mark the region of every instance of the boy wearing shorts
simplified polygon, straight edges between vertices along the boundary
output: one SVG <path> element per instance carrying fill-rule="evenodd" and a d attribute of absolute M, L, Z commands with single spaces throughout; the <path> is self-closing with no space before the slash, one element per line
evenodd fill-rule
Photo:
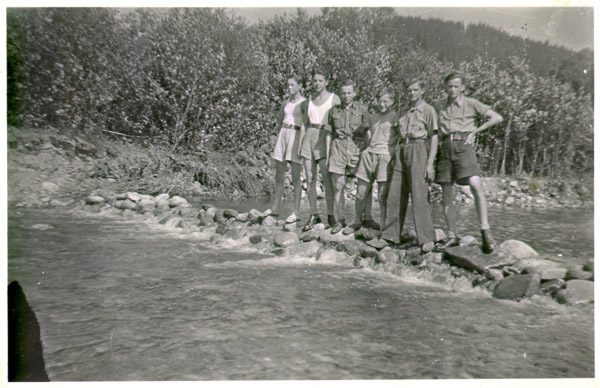
<path fill-rule="evenodd" d="M 330 222 L 332 234 L 339 233 L 344 227 L 344 188 L 347 176 L 355 173 L 363 146 L 365 133 L 368 128 L 368 111 L 366 106 L 353 100 L 356 95 L 354 80 L 345 80 L 341 86 L 341 105 L 335 106 L 329 111 L 329 123 L 332 129 L 332 140 L 329 158 L 328 167 L 332 182 L 334 198 L 334 215 L 337 214 L 337 219 L 335 217 Z"/>
<path fill-rule="evenodd" d="M 287 217 L 286 222 L 291 223 L 299 221 L 298 217 L 302 193 L 301 176 L 302 163 L 299 153 L 300 133 L 307 108 L 307 101 L 300 93 L 301 76 L 293 75 L 287 79 L 287 93 L 289 97 L 282 102 L 277 119 L 277 125 L 280 129 L 279 134 L 273 155 L 276 165 L 274 201 L 270 210 L 272 215 L 278 215 L 284 188 L 286 168 L 288 163 L 291 165 L 292 179 L 292 184 L 294 191 L 294 209 L 291 215 Z"/>
<path fill-rule="evenodd" d="M 363 224 L 368 199 L 367 195 L 372 189 L 373 183 L 377 181 L 378 189 L 378 199 L 380 207 L 380 223 L 384 225 L 386 210 L 386 203 L 388 172 L 388 166 L 398 138 L 397 133 L 393 128 L 396 124 L 398 119 L 397 113 L 391 108 L 394 100 L 394 95 L 392 91 L 383 87 L 377 94 L 378 112 L 370 115 L 368 123 L 370 129 L 367 131 L 368 146 L 361 154 L 356 176 L 358 179 L 355 206 L 355 221 L 350 227 L 345 229 L 343 233 L 351 233 L 360 229 Z"/>
<path fill-rule="evenodd" d="M 482 247 L 483 253 L 491 253 L 494 249 L 496 244 L 491 234 L 488 222 L 486 198 L 480 180 L 481 173 L 479 167 L 473 144 L 478 133 L 501 122 L 503 118 L 488 106 L 475 99 L 464 96 L 464 76 L 457 73 L 450 73 L 444 79 L 444 84 L 448 99 L 438 101 L 435 105 L 439 120 L 440 148 L 436 168 L 436 182 L 442 186 L 442 199 L 445 217 L 449 231 L 449 240 L 438 248 L 443 249 L 460 244 L 457 236 L 456 215 L 454 204 L 454 182 L 460 185 L 469 185 L 474 196 L 483 242 Z"/>

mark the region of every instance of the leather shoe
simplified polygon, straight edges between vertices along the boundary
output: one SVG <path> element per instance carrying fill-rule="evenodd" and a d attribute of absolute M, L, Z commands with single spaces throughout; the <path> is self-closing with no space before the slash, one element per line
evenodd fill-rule
<path fill-rule="evenodd" d="M 339 222 L 334 225 L 333 226 L 331 230 L 331 234 L 336 234 L 340 232 L 344 227 L 344 225 L 340 222 Z"/>
<path fill-rule="evenodd" d="M 313 215 L 310 215 L 309 219 L 305 225 L 302 229 L 303 233 L 304 232 L 311 230 L 314 225 L 321 222 L 320 216 L 316 214 L 311 214 Z"/>
<path fill-rule="evenodd" d="M 460 240 L 457 238 L 459 237 L 451 237 L 444 243 L 438 244 L 436 248 L 440 250 L 443 250 L 450 247 L 459 246 L 460 244 Z"/>
<path fill-rule="evenodd" d="M 381 228 L 379 224 L 373 220 L 371 219 L 367 219 L 369 220 L 364 220 L 362 224 L 364 227 L 369 228 L 376 230 L 380 230 Z"/>
<path fill-rule="evenodd" d="M 488 253 L 492 253 L 496 247 L 496 243 L 489 229 L 485 229 L 487 230 L 481 230 L 481 234 L 483 242 L 482 245 L 482 251 L 487 254 Z"/>
<path fill-rule="evenodd" d="M 344 235 L 349 235 L 361 229 L 361 224 L 360 224 L 355 223 L 343 229 L 343 231 L 342 231 Z"/>

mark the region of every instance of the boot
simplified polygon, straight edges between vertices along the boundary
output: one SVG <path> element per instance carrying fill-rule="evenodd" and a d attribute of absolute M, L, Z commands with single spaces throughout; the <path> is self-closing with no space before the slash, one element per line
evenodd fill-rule
<path fill-rule="evenodd" d="M 309 219 L 305 225 L 302 229 L 303 232 L 306 232 L 312 229 L 314 225 L 321 222 L 320 216 L 317 214 L 314 214 L 310 215 Z"/>
<path fill-rule="evenodd" d="M 487 254 L 488 253 L 492 253 L 496 246 L 496 243 L 492 236 L 491 231 L 488 229 L 484 230 L 481 230 L 482 241 L 482 251 Z"/>
<path fill-rule="evenodd" d="M 334 215 L 328 215 L 327 218 L 329 226 L 333 228 L 337 223 L 338 223 Z"/>

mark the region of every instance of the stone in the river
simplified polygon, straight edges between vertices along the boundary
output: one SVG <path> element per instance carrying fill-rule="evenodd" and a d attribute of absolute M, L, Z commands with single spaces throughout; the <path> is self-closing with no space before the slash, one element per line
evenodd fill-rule
<path fill-rule="evenodd" d="M 137 203 L 137 207 L 139 211 L 139 209 L 152 208 L 152 209 L 156 208 L 157 204 L 153 200 L 147 199 L 143 199 Z"/>
<path fill-rule="evenodd" d="M 308 230 L 310 231 L 305 232 L 300 235 L 300 240 L 304 242 L 307 242 L 317 240 L 319 239 L 319 234 L 320 232 L 312 230 Z"/>
<path fill-rule="evenodd" d="M 539 275 L 535 274 L 528 274 L 524 275 L 516 275 L 508 277 L 500 281 L 493 291 L 493 296 L 499 299 L 506 299 L 515 300 L 530 297 L 539 293 L 540 281 Z"/>
<path fill-rule="evenodd" d="M 372 258 L 374 259 L 378 257 L 379 251 L 379 250 L 366 244 L 362 244 L 364 245 L 361 245 L 361 251 L 360 253 L 361 257 L 368 258 Z"/>
<path fill-rule="evenodd" d="M 509 257 L 517 259 L 523 259 L 539 257 L 539 254 L 531 247 L 525 243 L 521 241 L 517 240 L 506 240 L 499 245 L 499 249 L 506 253 Z"/>
<path fill-rule="evenodd" d="M 247 236 L 249 232 L 245 229 L 238 228 L 236 229 L 232 229 L 227 231 L 223 236 L 234 240 L 240 240 Z"/>
<path fill-rule="evenodd" d="M 397 251 L 392 249 L 384 249 L 380 251 L 379 251 L 376 259 L 376 263 L 384 263 L 384 264 L 397 262 L 399 259 L 399 255 Z"/>
<path fill-rule="evenodd" d="M 505 256 L 500 252 L 496 252 L 489 254 L 484 254 L 479 247 L 471 246 L 459 246 L 445 249 L 443 257 L 447 260 L 460 267 L 473 270 L 483 274 L 488 269 L 501 267 L 513 264 L 516 260 Z"/>
<path fill-rule="evenodd" d="M 297 227 L 296 223 L 288 223 L 284 225 L 283 226 L 283 230 L 286 231 L 290 232 L 294 232 L 296 231 L 298 227 Z"/>
<path fill-rule="evenodd" d="M 247 213 L 238 213 L 235 217 L 236 221 L 243 222 L 249 221 L 248 220 L 249 218 L 249 214 Z"/>
<path fill-rule="evenodd" d="M 325 248 L 320 251 L 318 255 L 318 260 L 326 262 L 338 262 L 347 261 L 351 259 L 346 253 L 337 251 L 337 250 L 330 248 Z"/>
<path fill-rule="evenodd" d="M 460 238 L 460 245 L 478 245 L 479 242 L 478 241 L 474 236 L 470 235 L 467 235 Z"/>
<path fill-rule="evenodd" d="M 566 283 L 566 281 L 562 279 L 554 279 L 542 283 L 540 287 L 541 291 L 546 294 L 553 294 L 557 292 L 559 290 L 565 287 Z"/>
<path fill-rule="evenodd" d="M 288 247 L 288 255 L 307 257 L 316 257 L 319 250 L 323 247 L 322 244 L 317 241 L 312 241 L 308 242 L 305 242 L 295 245 Z"/>
<path fill-rule="evenodd" d="M 567 271 L 566 269 L 562 268 L 544 268 L 539 271 L 539 274 L 542 281 L 547 280 L 560 279 L 564 279 L 566 275 Z"/>
<path fill-rule="evenodd" d="M 177 209 L 175 214 L 177 214 L 183 217 L 190 218 L 194 218 L 197 216 L 198 210 L 190 206 L 183 205 L 176 208 L 174 209 Z"/>
<path fill-rule="evenodd" d="M 287 252 L 286 248 L 280 247 L 278 247 L 271 250 L 270 253 L 276 256 L 282 256 L 286 255 Z"/>
<path fill-rule="evenodd" d="M 169 206 L 172 207 L 176 207 L 185 204 L 187 204 L 187 200 L 184 198 L 179 196 L 175 196 L 169 199 Z"/>
<path fill-rule="evenodd" d="M 581 270 L 571 269 L 572 270 L 568 270 L 565 276 L 565 280 L 572 280 L 576 279 L 583 280 L 593 280 L 594 276 L 595 275 L 591 272 Z"/>
<path fill-rule="evenodd" d="M 253 235 L 249 237 L 249 239 L 250 243 L 255 244 L 257 244 L 263 241 L 263 237 L 260 235 Z"/>
<path fill-rule="evenodd" d="M 213 217 L 212 217 L 205 216 L 200 218 L 199 223 L 200 226 L 214 226 L 215 224 Z"/>
<path fill-rule="evenodd" d="M 50 201 L 50 205 L 56 207 L 65 207 L 71 205 L 74 201 L 73 199 L 69 198 L 67 199 L 62 200 L 58 199 L 53 199 Z"/>
<path fill-rule="evenodd" d="M 134 210 L 130 209 L 123 209 L 122 215 L 125 217 L 130 217 L 134 215 L 135 214 Z"/>
<path fill-rule="evenodd" d="M 160 220 L 159 219 L 159 224 L 163 224 L 170 227 L 181 227 L 182 225 L 182 219 L 173 215 L 168 215 Z"/>
<path fill-rule="evenodd" d="M 594 260 L 592 259 L 590 260 L 589 260 L 583 265 L 583 269 L 584 271 L 588 271 L 593 273 L 594 271 Z"/>
<path fill-rule="evenodd" d="M 566 282 L 566 287 L 563 289 L 558 291 L 555 296 L 557 301 L 560 303 L 572 305 L 594 302 L 594 283 L 586 280 L 570 280 Z"/>
<path fill-rule="evenodd" d="M 170 197 L 171 196 L 167 193 L 163 193 L 158 195 L 153 199 L 157 202 L 160 201 L 165 201 L 163 200 L 169 201 Z"/>
<path fill-rule="evenodd" d="M 355 256 L 360 255 L 362 246 L 365 245 L 365 244 L 357 240 L 346 240 L 348 241 L 343 241 L 338 244 L 338 249 L 341 251 L 345 252 L 351 256 Z"/>
<path fill-rule="evenodd" d="M 59 187 L 54 183 L 50 182 L 43 182 L 41 185 L 42 189 L 49 192 L 54 192 L 58 191 Z"/>
<path fill-rule="evenodd" d="M 137 202 L 141 200 L 141 198 L 139 194 L 134 192 L 130 192 L 126 193 L 126 199 L 128 199 L 133 202 Z"/>
<path fill-rule="evenodd" d="M 484 274 L 487 278 L 493 281 L 498 281 L 504 279 L 504 276 L 502 271 L 497 269 L 488 269 Z"/>
<path fill-rule="evenodd" d="M 264 226 L 271 227 L 276 225 L 277 221 L 274 217 L 270 216 L 267 216 L 262 220 L 261 225 Z"/>
<path fill-rule="evenodd" d="M 325 225 L 322 223 L 318 223 L 314 225 L 312 229 L 313 230 L 319 232 L 317 231 L 321 231 L 325 230 Z"/>
<path fill-rule="evenodd" d="M 292 232 L 282 232 L 274 235 L 273 240 L 274 245 L 280 247 L 288 247 L 299 243 L 299 238 L 297 234 Z"/>
<path fill-rule="evenodd" d="M 262 213 L 256 209 L 251 209 L 248 213 L 249 217 L 247 218 L 250 220 L 256 220 L 262 217 Z"/>
<path fill-rule="evenodd" d="M 538 258 L 529 258 L 527 259 L 522 259 L 517 261 L 511 265 L 511 268 L 514 268 L 516 272 L 520 272 L 529 267 L 533 267 L 541 269 L 544 268 L 558 268 L 560 264 L 549 260 Z"/>
<path fill-rule="evenodd" d="M 157 200 L 156 202 L 156 206 L 157 210 L 162 211 L 164 211 L 170 209 L 169 202 L 170 201 L 166 200 L 162 199 L 164 200 Z"/>
<path fill-rule="evenodd" d="M 436 242 L 445 240 L 447 237 L 446 233 L 441 229 L 435 229 L 435 237 L 434 241 L 436 241 Z"/>
<path fill-rule="evenodd" d="M 85 202 L 88 204 L 97 204 L 102 203 L 106 200 L 103 197 L 95 195 L 90 195 L 85 198 Z"/>
<path fill-rule="evenodd" d="M 223 216 L 226 218 L 236 218 L 239 213 L 235 210 L 231 209 L 225 209 L 223 212 Z"/>
<path fill-rule="evenodd" d="M 216 234 L 223 235 L 229 231 L 231 229 L 223 225 L 218 225 L 215 232 Z"/>
<path fill-rule="evenodd" d="M 217 211 L 217 208 L 215 207 L 210 207 L 206 209 L 205 210 L 205 215 L 212 218 L 216 215 Z"/>

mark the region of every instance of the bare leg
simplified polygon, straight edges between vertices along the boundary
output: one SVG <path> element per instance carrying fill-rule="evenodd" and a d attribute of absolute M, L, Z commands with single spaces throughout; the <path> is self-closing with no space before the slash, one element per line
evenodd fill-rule
<path fill-rule="evenodd" d="M 281 202 L 284 187 L 286 168 L 286 162 L 283 162 L 276 159 L 275 164 L 276 173 L 275 176 L 275 191 L 274 193 L 273 204 L 270 210 L 274 213 L 278 212 Z"/>
<path fill-rule="evenodd" d="M 358 179 L 357 186 L 357 191 L 355 203 L 355 217 L 354 224 L 361 225 L 363 221 L 363 215 L 365 212 L 365 207 L 366 203 L 365 202 L 367 193 L 371 191 L 372 186 L 370 182 L 367 182 L 361 179 Z"/>
<path fill-rule="evenodd" d="M 454 237 L 458 237 L 456 222 L 456 211 L 454 205 L 454 188 L 453 183 L 442 183 L 442 199 L 445 217 L 448 228 L 450 235 L 454 235 Z"/>
<path fill-rule="evenodd" d="M 327 215 L 334 215 L 335 201 L 335 197 L 332 179 L 328 171 L 326 158 L 323 158 L 318 161 L 323 183 L 325 191 L 325 196 L 327 207 Z"/>
<path fill-rule="evenodd" d="M 480 224 L 480 229 L 484 230 L 489 228 L 487 210 L 487 205 L 484 191 L 481 185 L 479 176 L 471 176 L 469 179 L 469 185 L 474 196 L 476 208 Z"/>
<path fill-rule="evenodd" d="M 311 215 L 318 213 L 317 208 L 317 200 L 316 185 L 317 167 L 317 163 L 310 159 L 304 159 L 304 164 L 307 183 L 307 193 Z"/>
<path fill-rule="evenodd" d="M 385 225 L 385 219 L 387 203 L 387 182 L 383 181 L 384 182 L 378 182 L 378 187 L 377 185 L 378 193 L 378 199 L 380 210 L 380 224 L 381 226 Z"/>
<path fill-rule="evenodd" d="M 293 163 L 292 161 L 291 165 L 292 173 L 292 183 L 294 191 L 294 210 L 293 210 L 296 215 L 299 215 L 300 206 L 301 202 L 302 195 L 301 174 L 302 165 L 298 163 Z"/>

